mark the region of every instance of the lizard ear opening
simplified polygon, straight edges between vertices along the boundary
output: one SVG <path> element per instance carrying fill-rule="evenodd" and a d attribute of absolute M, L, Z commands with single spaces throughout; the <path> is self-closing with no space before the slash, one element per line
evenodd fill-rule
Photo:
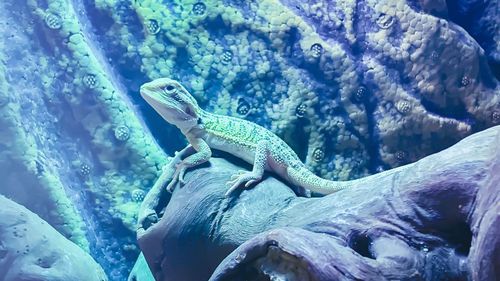
<path fill-rule="evenodd" d="M 188 105 L 185 111 L 185 113 L 194 118 L 198 118 L 198 113 L 197 115 L 196 111 L 192 105 Z"/>

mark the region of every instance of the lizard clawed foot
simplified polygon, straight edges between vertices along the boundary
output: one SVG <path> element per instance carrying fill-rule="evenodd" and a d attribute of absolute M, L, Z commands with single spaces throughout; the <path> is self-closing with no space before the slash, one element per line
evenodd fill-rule
<path fill-rule="evenodd" d="M 177 178 L 176 180 L 175 178 L 171 180 L 167 186 L 166 189 L 169 193 L 172 193 L 175 188 L 176 182 L 177 184 Z"/>
<path fill-rule="evenodd" d="M 226 198 L 228 196 L 234 191 L 244 184 L 245 188 L 247 188 L 252 184 L 260 182 L 262 178 L 262 176 L 257 174 L 252 171 L 247 171 L 241 170 L 235 174 L 231 176 L 231 180 L 227 182 L 227 185 L 231 187 L 229 189 L 225 194 Z"/>
<path fill-rule="evenodd" d="M 177 164 L 175 173 L 174 174 L 172 179 L 166 188 L 168 192 L 172 193 L 178 181 L 181 185 L 181 186 L 185 184 L 184 176 L 186 172 L 187 168 L 186 166 L 182 164 L 182 162 L 178 164 Z"/>
<path fill-rule="evenodd" d="M 142 229 L 147 230 L 149 227 L 158 222 L 159 219 L 157 214 L 154 210 L 150 209 L 146 209 L 146 210 L 141 211 L 139 216 L 138 223 L 139 228 L 144 228 Z"/>

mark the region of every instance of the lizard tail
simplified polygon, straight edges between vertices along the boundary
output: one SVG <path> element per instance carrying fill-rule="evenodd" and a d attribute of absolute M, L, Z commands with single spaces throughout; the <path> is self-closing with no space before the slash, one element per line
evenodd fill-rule
<path fill-rule="evenodd" d="M 333 193 L 343 189 L 349 188 L 353 186 L 356 180 L 350 181 L 333 181 L 321 178 L 310 171 L 306 168 L 301 165 L 298 167 L 287 167 L 287 173 L 289 178 L 292 183 L 296 185 L 304 188 L 311 191 L 325 195 Z"/>

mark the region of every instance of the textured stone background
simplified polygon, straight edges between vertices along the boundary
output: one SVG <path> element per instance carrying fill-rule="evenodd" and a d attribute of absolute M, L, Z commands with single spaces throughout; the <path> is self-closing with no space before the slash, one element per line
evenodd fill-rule
<path fill-rule="evenodd" d="M 92 258 L 89 254 L 57 232 L 54 228 L 24 207 L 0 195 L 0 243 L 0 277 L 2 281 L 66 281 L 70 280 L 101 281 L 106 281 L 107 279 L 103 270 Z"/>
<path fill-rule="evenodd" d="M 0 177 L 4 183 L 0 192 L 35 212 L 66 236 L 91 253 L 103 267 L 112 280 L 124 280 L 138 255 L 133 233 L 136 211 L 145 193 L 150 188 L 170 154 L 185 144 L 177 131 L 160 119 L 139 97 L 138 88 L 144 82 L 166 75 L 181 80 L 207 110 L 252 120 L 272 130 L 285 139 L 315 173 L 330 179 L 356 178 L 411 162 L 449 146 L 471 133 L 500 123 L 500 65 L 498 1 L 429 1 L 425 0 L 351 1 L 248 1 L 238 0 L 214 1 L 25 0 L 0 2 Z"/>

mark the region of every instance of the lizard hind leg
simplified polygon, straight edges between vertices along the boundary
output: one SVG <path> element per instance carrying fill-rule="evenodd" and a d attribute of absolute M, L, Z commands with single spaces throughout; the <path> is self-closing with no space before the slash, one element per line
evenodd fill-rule
<path fill-rule="evenodd" d="M 268 140 L 262 140 L 257 144 L 255 154 L 253 167 L 252 171 L 245 171 L 241 170 L 236 174 L 232 176 L 230 181 L 226 182 L 230 187 L 224 196 L 228 196 L 234 191 L 243 185 L 247 188 L 256 183 L 260 182 L 263 176 L 265 168 L 267 165 L 267 159 L 269 151 L 268 148 Z"/>
<path fill-rule="evenodd" d="M 226 193 L 225 196 L 229 196 L 230 194 L 241 186 L 244 185 L 246 189 L 247 188 L 253 184 L 258 182 L 262 179 L 262 175 L 258 175 L 256 174 L 252 171 L 245 171 L 241 170 L 235 174 L 231 176 L 231 180 L 227 182 L 227 185 L 231 187 L 229 189 Z"/>

